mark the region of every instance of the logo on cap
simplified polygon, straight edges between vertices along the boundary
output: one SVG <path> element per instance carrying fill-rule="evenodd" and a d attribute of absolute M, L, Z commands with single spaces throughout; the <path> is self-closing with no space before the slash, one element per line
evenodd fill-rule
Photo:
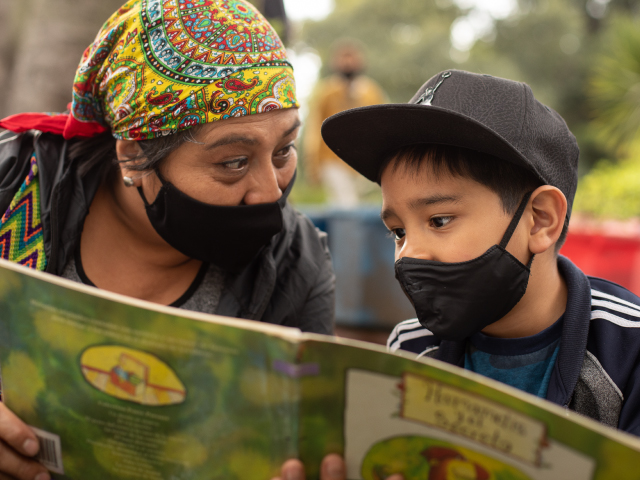
<path fill-rule="evenodd" d="M 423 94 L 416 103 L 417 104 L 431 105 L 434 95 L 436 91 L 446 78 L 450 77 L 452 73 L 447 71 L 442 74 L 440 79 L 437 84 L 433 87 L 427 88 Z"/>

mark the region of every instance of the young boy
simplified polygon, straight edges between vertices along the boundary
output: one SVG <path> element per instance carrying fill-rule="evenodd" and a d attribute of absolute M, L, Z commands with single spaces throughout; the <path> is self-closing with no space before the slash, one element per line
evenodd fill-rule
<path fill-rule="evenodd" d="M 519 82 L 453 70 L 440 73 L 428 80 L 408 104 L 365 107 L 342 112 L 325 120 L 322 132 L 327 145 L 358 172 L 381 185 L 383 197 L 382 219 L 396 241 L 396 276 L 416 310 L 417 318 L 398 324 L 387 341 L 390 351 L 401 349 L 446 361 L 511 385 L 622 430 L 640 436 L 640 299 L 625 289 L 605 280 L 588 277 L 558 252 L 566 236 L 576 186 L 579 150 L 575 139 L 558 113 L 536 101 L 529 87 Z M 343 466 L 337 458 L 327 458 L 322 470 L 342 471 Z M 293 463 L 286 468 L 301 468 Z"/>

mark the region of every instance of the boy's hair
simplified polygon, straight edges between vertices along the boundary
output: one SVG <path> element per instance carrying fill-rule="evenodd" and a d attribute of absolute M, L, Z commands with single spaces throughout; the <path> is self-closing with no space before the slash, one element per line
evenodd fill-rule
<path fill-rule="evenodd" d="M 415 144 L 402 147 L 384 161 L 380 170 L 379 177 L 388 165 L 395 172 L 400 166 L 417 173 L 426 161 L 435 175 L 448 174 L 457 177 L 468 178 L 486 187 L 498 195 L 505 213 L 513 215 L 517 209 L 525 194 L 534 190 L 544 184 L 534 174 L 513 163 L 499 159 L 494 156 L 460 147 L 437 144 Z M 568 229 L 569 219 L 565 218 L 562 232 L 555 246 L 556 253 L 560 250 L 566 239 Z"/>

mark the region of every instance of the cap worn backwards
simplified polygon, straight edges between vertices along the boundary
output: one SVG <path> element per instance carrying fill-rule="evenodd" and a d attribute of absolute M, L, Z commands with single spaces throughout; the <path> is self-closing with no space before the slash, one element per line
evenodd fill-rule
<path fill-rule="evenodd" d="M 431 77 L 407 104 L 390 104 L 358 108 L 339 113 L 325 120 L 322 130 L 323 137 L 328 146 L 347 163 L 370 180 L 379 181 L 380 169 L 386 159 L 401 147 L 414 144 L 431 143 L 458 146 L 489 154 L 503 160 L 515 163 L 534 173 L 544 183 L 559 188 L 567 199 L 569 217 L 577 184 L 577 168 L 579 151 L 576 140 L 559 114 L 536 100 L 529 86 L 520 82 L 457 70 L 448 70 Z"/>

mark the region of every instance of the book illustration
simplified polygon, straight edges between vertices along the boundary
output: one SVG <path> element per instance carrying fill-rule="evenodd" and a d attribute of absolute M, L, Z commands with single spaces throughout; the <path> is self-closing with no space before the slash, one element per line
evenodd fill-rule
<path fill-rule="evenodd" d="M 536 398 L 458 368 L 428 359 L 416 360 L 386 352 L 381 347 L 242 320 L 210 316 L 137 301 L 0 261 L 0 361 L 5 405 L 37 430 L 42 447 L 39 459 L 57 479 L 143 480 L 256 479 L 276 477 L 284 460 L 296 457 L 305 462 L 308 478 L 318 478 L 322 458 L 332 451 L 346 457 L 348 480 L 388 478 L 392 472 L 423 480 L 556 480 L 638 480 L 639 440 Z"/>
<path fill-rule="evenodd" d="M 546 438 L 546 426 L 542 423 L 484 398 L 418 375 L 406 374 L 401 378 L 358 369 L 349 369 L 346 379 L 345 432 L 345 455 L 347 459 L 348 478 L 370 480 L 383 479 L 393 473 L 402 473 L 405 477 L 443 480 L 470 479 L 501 480 L 548 480 L 562 478 L 577 480 L 592 480 L 596 463 L 590 458 L 558 442 Z"/>
<path fill-rule="evenodd" d="M 430 480 L 532 480 L 528 476 L 512 466 L 476 452 L 459 446 L 425 437 L 417 436 L 399 436 L 378 442 L 367 452 L 362 465 L 362 478 L 366 480 L 383 480 L 395 473 L 397 468 L 402 468 L 407 478 L 412 478 Z"/>
<path fill-rule="evenodd" d="M 171 368 L 155 356 L 148 353 L 121 346 L 94 346 L 85 350 L 81 356 L 80 363 L 83 375 L 87 382 L 97 389 L 113 397 L 143 405 L 158 406 L 179 404 L 185 401 L 186 395 L 185 387 Z"/>

